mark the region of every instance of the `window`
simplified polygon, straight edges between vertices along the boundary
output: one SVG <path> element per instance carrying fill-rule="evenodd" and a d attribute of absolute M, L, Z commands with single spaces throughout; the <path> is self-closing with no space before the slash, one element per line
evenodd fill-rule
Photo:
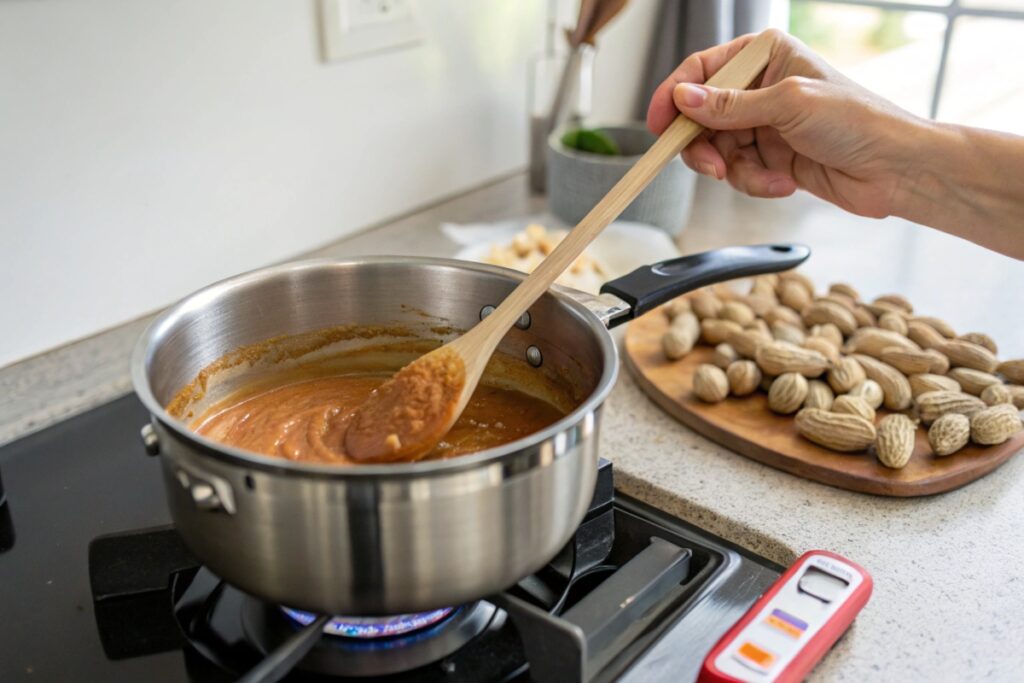
<path fill-rule="evenodd" d="M 789 0 L 789 29 L 848 76 L 916 114 L 941 120 L 1024 134 L 1024 20 L 1024 0 Z"/>

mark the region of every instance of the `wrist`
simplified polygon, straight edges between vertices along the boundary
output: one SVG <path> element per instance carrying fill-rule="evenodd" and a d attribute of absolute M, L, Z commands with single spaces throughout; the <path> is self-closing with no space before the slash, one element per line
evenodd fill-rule
<path fill-rule="evenodd" d="M 1024 242 L 1021 238 L 1021 227 L 1024 221 L 1024 137 L 977 128 L 925 121 L 921 123 L 919 133 L 909 137 L 901 153 L 907 156 L 909 167 L 903 178 L 893 214 L 943 231 L 1001 253 L 1024 259 Z"/>
<path fill-rule="evenodd" d="M 903 151 L 908 157 L 909 170 L 904 174 L 893 214 L 947 232 L 997 251 L 1024 260 L 1024 242 L 1021 238 L 1021 226 L 1024 222 L 1024 137 L 963 126 L 925 121 Z"/>
<path fill-rule="evenodd" d="M 905 164 L 899 176 L 894 197 L 893 215 L 923 224 L 937 227 L 942 217 L 949 217 L 951 211 L 958 212 L 963 203 L 961 193 L 966 189 L 960 177 L 965 167 L 962 158 L 966 146 L 960 128 L 916 117 L 908 121 L 905 129 L 898 132 L 895 139 L 899 140 L 897 154 Z"/>

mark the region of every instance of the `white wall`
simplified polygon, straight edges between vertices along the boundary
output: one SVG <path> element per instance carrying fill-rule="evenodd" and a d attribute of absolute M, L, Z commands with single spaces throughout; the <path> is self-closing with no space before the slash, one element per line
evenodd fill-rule
<path fill-rule="evenodd" d="M 6 324 L 0 339 L 0 366 L 154 310 L 207 283 L 305 251 L 354 230 L 522 167 L 526 159 L 525 77 L 527 56 L 540 48 L 546 7 L 544 0 L 420 0 L 424 42 L 413 48 L 330 65 L 320 61 L 315 0 L 177 0 L 157 3 L 134 0 L 35 0 L 0 3 L 0 317 Z M 614 81 L 634 82 L 655 0 L 635 0 L 623 18 L 610 27 L 598 61 L 597 115 L 622 116 L 630 112 L 632 91 Z"/>

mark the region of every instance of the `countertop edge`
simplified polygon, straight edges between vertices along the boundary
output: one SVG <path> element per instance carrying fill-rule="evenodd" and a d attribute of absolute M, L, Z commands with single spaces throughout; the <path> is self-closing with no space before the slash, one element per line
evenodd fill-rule
<path fill-rule="evenodd" d="M 630 472 L 619 469 L 615 473 L 615 484 L 617 490 L 692 524 L 781 565 L 788 566 L 803 552 L 788 546 L 780 540 L 759 531 L 739 520 L 723 515 L 683 497 L 669 489 L 656 485 Z"/>

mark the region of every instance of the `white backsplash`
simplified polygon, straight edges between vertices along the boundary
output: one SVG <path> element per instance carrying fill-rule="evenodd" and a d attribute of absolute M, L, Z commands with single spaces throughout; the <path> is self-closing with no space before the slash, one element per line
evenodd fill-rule
<path fill-rule="evenodd" d="M 0 343 L 0 366 L 152 311 L 205 284 L 233 274 L 287 258 L 384 219 L 522 168 L 526 161 L 526 58 L 541 47 L 546 3 L 540 0 L 419 0 L 424 40 L 414 47 L 334 64 L 321 61 L 315 0 L 179 0 L 172 2 L 34 0 L 0 4 L 0 318 L 7 322 Z M 630 112 L 641 51 L 653 17 L 654 0 L 639 0 L 606 34 L 598 67 L 597 115 L 620 117 Z"/>

